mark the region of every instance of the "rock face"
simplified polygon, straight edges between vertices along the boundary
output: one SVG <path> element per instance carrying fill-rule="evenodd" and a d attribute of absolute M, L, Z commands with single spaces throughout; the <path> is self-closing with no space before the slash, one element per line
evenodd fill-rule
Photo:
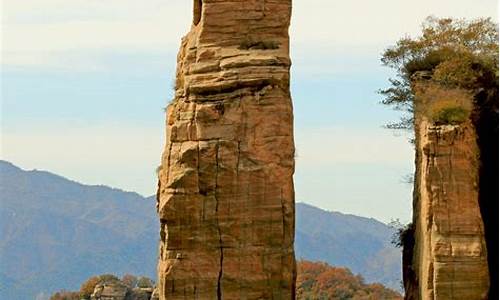
<path fill-rule="evenodd" d="M 91 300 L 158 300 L 156 289 L 152 288 L 138 288 L 138 287 L 131 289 L 124 284 L 116 281 L 97 284 L 92 295 L 91 296 Z"/>
<path fill-rule="evenodd" d="M 498 194 L 485 194 L 489 179 L 484 176 L 484 167 L 495 162 L 488 161 L 491 157 L 484 154 L 484 140 L 479 132 L 479 120 L 484 117 L 478 95 L 474 91 L 445 87 L 426 79 L 419 78 L 415 82 L 413 88 L 415 92 L 416 174 L 415 179 L 413 232 L 404 246 L 404 277 L 406 293 L 406 299 L 459 299 L 468 300 L 493 298 L 489 295 L 490 281 L 487 255 L 488 249 L 485 237 L 485 230 L 489 233 L 498 222 L 492 223 L 484 212 L 485 203 L 498 202 Z M 497 130 L 496 142 L 498 147 L 498 124 L 491 123 Z M 498 175 L 498 157 L 496 163 Z M 491 136 L 493 145 L 495 137 Z"/>
<path fill-rule="evenodd" d="M 291 0 L 195 0 L 194 5 L 194 17 L 191 31 L 183 38 L 178 58 L 175 86 L 175 99 L 167 107 L 167 142 L 159 171 L 158 203 L 157 208 L 161 223 L 160 236 L 160 257 L 158 267 L 159 299 L 293 299 L 295 291 L 294 226 L 294 191 L 292 178 L 294 170 L 293 115 L 289 89 L 290 67 L 288 30 L 291 13 Z"/>
<path fill-rule="evenodd" d="M 127 286 L 119 282 L 109 282 L 107 283 L 102 283 L 95 286 L 94 292 L 91 296 L 91 300 L 125 300 L 127 296 L 128 290 Z"/>

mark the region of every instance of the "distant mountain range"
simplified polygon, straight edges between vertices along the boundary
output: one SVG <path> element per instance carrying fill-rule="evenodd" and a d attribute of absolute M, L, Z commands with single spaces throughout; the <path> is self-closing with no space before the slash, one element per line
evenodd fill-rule
<path fill-rule="evenodd" d="M 121 275 L 128 273 L 156 277 L 158 228 L 154 197 L 146 198 L 136 193 L 128 192 L 104 186 L 93 186 L 85 185 L 45 171 L 25 171 L 6 161 L 0 161 L 0 277 L 0 299 L 19 300 L 42 299 L 56 290 L 77 290 L 80 284 L 93 275 L 107 273 Z M 389 244 L 393 231 L 390 227 L 376 220 L 333 212 L 328 212 L 306 204 L 298 203 L 296 209 L 296 258 L 325 261 L 332 265 L 349 267 L 354 273 L 359 273 L 369 282 L 380 282 L 391 288 L 398 289 L 401 276 L 401 266 L 400 251 Z"/>

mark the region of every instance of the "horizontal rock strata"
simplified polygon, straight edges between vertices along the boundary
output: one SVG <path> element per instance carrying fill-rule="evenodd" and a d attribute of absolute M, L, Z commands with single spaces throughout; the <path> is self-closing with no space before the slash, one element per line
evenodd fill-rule
<path fill-rule="evenodd" d="M 183 38 L 179 53 L 175 85 L 175 98 L 167 107 L 167 142 L 159 171 L 158 210 L 161 223 L 158 274 L 159 299 L 294 299 L 295 263 L 293 247 L 294 235 L 294 191 L 293 187 L 294 155 L 292 103 L 289 90 L 290 68 L 288 29 L 291 11 L 291 0 L 196 0 L 194 4 L 194 16 L 192 30 Z"/>

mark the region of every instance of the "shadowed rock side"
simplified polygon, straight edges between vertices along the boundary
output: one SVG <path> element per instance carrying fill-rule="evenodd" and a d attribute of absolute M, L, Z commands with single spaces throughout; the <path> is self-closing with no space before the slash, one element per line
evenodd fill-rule
<path fill-rule="evenodd" d="M 474 91 L 457 88 L 445 87 L 424 78 L 417 78 L 413 87 L 415 92 L 416 164 L 413 238 L 408 240 L 404 252 L 404 272 L 406 299 L 462 299 L 467 300 L 488 299 L 489 277 L 485 236 L 485 224 L 482 217 L 479 197 L 480 165 L 488 162 L 481 161 L 481 150 L 478 144 L 478 135 L 472 117 L 477 108 Z M 489 199 L 494 202 L 499 199 Z"/>
<path fill-rule="evenodd" d="M 291 0 L 196 0 L 194 4 L 194 17 L 191 31 L 183 38 L 178 58 L 174 101 L 167 107 L 167 142 L 159 171 L 158 208 L 161 224 L 160 258 L 158 267 L 159 295 L 161 299 L 295 299 L 294 220 L 294 193 L 292 177 L 294 170 L 293 114 L 289 88 L 289 71 L 290 67 L 288 30 L 291 12 Z"/>

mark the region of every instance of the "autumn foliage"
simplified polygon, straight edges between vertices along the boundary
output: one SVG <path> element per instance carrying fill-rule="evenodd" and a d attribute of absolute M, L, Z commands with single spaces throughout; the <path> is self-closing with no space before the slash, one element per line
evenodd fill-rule
<path fill-rule="evenodd" d="M 94 290 L 95 286 L 101 281 L 99 277 L 100 276 L 93 276 L 84 282 L 81 286 L 80 290 L 80 294 L 81 298 L 85 299 L 89 299 Z"/>
<path fill-rule="evenodd" d="M 322 262 L 313 262 L 301 260 L 297 263 L 296 300 L 400 300 L 404 298 L 398 293 L 389 289 L 378 283 L 370 284 L 365 283 L 363 278 L 359 275 L 353 275 L 349 269 L 345 268 L 334 267 Z M 108 274 L 97 276 L 93 276 L 83 283 L 79 292 L 75 292 L 61 291 L 54 294 L 49 300 L 70 300 L 89 299 L 95 287 L 98 283 L 114 281 L 120 281 L 116 276 Z M 126 273 L 121 282 L 125 284 L 130 288 L 141 287 L 150 287 L 154 286 L 154 282 L 150 279 L 146 277 L 137 277 Z"/>
<path fill-rule="evenodd" d="M 297 299 L 302 300 L 345 300 L 349 299 L 356 300 L 388 300 L 403 299 L 400 294 L 377 283 L 373 284 L 366 284 L 360 275 L 353 275 L 349 269 L 334 267 L 322 262 L 312 262 L 303 260 L 297 262 Z"/>
<path fill-rule="evenodd" d="M 80 300 L 80 297 L 78 292 L 64 291 L 59 291 L 61 292 L 57 292 L 51 296 L 49 300 Z"/>

